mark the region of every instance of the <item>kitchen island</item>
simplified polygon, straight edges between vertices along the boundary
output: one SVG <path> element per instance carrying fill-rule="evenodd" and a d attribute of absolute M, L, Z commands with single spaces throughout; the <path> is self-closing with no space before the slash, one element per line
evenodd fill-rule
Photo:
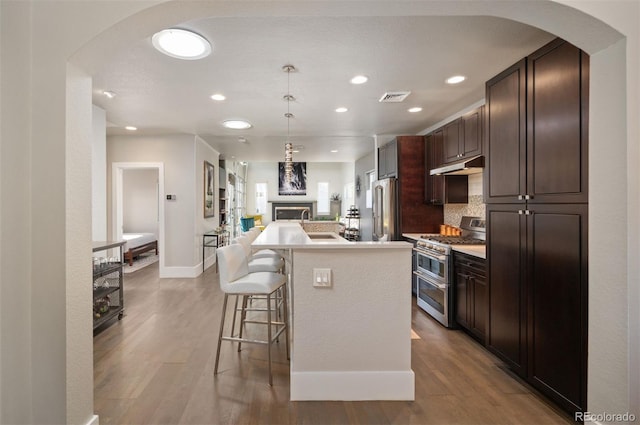
<path fill-rule="evenodd" d="M 411 279 L 411 244 L 404 242 L 350 242 L 338 237 L 311 238 L 297 222 L 272 222 L 253 243 L 253 249 L 278 249 L 285 254 L 290 287 L 291 361 L 290 366 L 291 400 L 414 400 L 414 374 L 411 368 L 411 294 L 406 285 Z M 328 270 L 329 282 L 316 282 L 313 273 Z"/>

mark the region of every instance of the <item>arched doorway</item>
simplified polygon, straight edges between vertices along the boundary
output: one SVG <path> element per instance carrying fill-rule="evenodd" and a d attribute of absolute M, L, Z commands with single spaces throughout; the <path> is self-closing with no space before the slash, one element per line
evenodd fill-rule
<path fill-rule="evenodd" d="M 492 2 L 433 4 L 427 1 L 404 4 L 390 2 L 372 2 L 367 9 L 367 14 L 458 15 L 486 14 L 515 20 L 539 27 L 562 37 L 592 54 L 597 54 L 592 63 L 592 78 L 607 87 L 610 83 L 605 76 L 610 72 L 620 75 L 625 73 L 625 44 L 608 47 L 622 38 L 616 31 L 589 15 L 554 2 L 535 2 L 519 5 L 518 10 L 505 8 L 503 3 Z M 203 16 L 230 15 L 276 16 L 302 14 L 345 14 L 362 15 L 362 5 L 348 4 L 324 4 L 321 11 L 304 2 L 288 2 L 285 8 L 274 8 L 267 4 L 220 4 L 216 2 L 191 4 L 171 1 L 146 9 L 120 20 L 114 19 L 115 26 L 97 35 L 95 39 L 85 45 L 72 57 L 71 62 L 89 74 L 98 69 L 103 58 L 98 57 L 95 51 L 110 52 L 122 47 L 129 41 L 145 37 L 159 29 Z M 616 322 L 611 316 L 610 309 L 628 311 L 628 306 L 621 301 L 622 291 L 617 297 L 601 304 L 600 296 L 609 289 L 607 284 L 590 279 L 590 304 L 595 305 L 594 316 L 603 318 L 604 323 L 593 323 L 589 331 L 590 347 L 593 343 L 590 360 L 590 379 L 620 374 L 623 368 L 625 374 L 639 372 L 628 369 L 627 364 L 607 365 L 598 361 L 607 357 L 597 344 L 611 340 L 608 334 L 609 320 Z M 613 99 L 609 94 L 597 91 L 591 94 L 592 103 L 602 106 L 591 111 L 591 139 L 597 140 L 598 136 L 608 134 L 610 140 L 614 140 L 612 163 L 626 164 L 626 107 L 624 99 Z M 591 195 L 595 197 L 611 192 L 607 187 L 622 182 L 638 189 L 637 172 L 631 170 L 628 178 L 625 170 L 613 177 L 607 175 L 594 162 L 598 149 L 592 151 Z M 590 240 L 611 243 L 611 236 L 600 230 L 607 224 L 606 203 L 619 203 L 626 210 L 637 203 L 637 195 L 607 196 L 608 202 L 594 202 L 594 207 L 604 214 L 593 216 L 590 225 Z M 592 268 L 612 270 L 607 266 L 612 262 L 621 264 L 623 270 L 617 271 L 609 281 L 627 282 L 627 271 L 633 269 L 614 252 L 593 256 Z M 612 388 L 591 388 L 589 395 L 590 407 L 606 401 L 611 396 L 604 393 Z M 612 343 L 621 344 L 626 348 L 629 343 L 637 345 L 638 341 L 628 341 L 626 335 L 618 335 Z M 87 75 L 71 75 L 72 79 L 86 80 Z M 613 84 L 614 89 L 625 91 L 625 84 L 619 85 Z M 630 399 L 629 393 L 621 390 L 622 398 Z M 637 314 L 637 289 L 633 289 L 636 296 L 634 308 Z M 67 254 L 80 254 L 70 247 Z M 80 346 L 86 346 L 90 341 L 79 341 Z M 609 111 L 603 117 L 595 114 Z M 639 360 L 636 352 L 631 359 Z M 85 284 L 70 282 L 71 286 Z M 600 150 L 611 152 L 611 147 Z M 585 24 L 590 30 L 585 32 Z"/>

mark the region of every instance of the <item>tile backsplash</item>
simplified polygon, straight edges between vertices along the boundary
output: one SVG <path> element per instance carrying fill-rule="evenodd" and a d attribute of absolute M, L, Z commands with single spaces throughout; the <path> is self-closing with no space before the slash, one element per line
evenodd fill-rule
<path fill-rule="evenodd" d="M 468 204 L 444 204 L 444 224 L 446 224 L 458 227 L 460 224 L 462 216 L 472 216 L 485 218 L 485 205 L 483 201 L 483 195 L 482 190 L 483 186 L 482 173 L 469 175 L 469 191 Z"/>

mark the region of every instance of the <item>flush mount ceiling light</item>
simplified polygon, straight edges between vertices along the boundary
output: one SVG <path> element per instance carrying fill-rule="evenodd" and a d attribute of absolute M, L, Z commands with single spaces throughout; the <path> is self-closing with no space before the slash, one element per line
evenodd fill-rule
<path fill-rule="evenodd" d="M 350 80 L 351 84 L 357 85 L 366 83 L 368 81 L 368 77 L 367 77 L 363 75 L 359 75 L 355 76 Z"/>
<path fill-rule="evenodd" d="M 125 129 L 129 131 L 136 131 L 137 129 L 137 127 L 133 126 L 125 126 Z"/>
<path fill-rule="evenodd" d="M 223 121 L 222 125 L 227 128 L 237 130 L 241 130 L 251 128 L 252 125 L 248 122 L 243 120 L 227 120 Z"/>
<path fill-rule="evenodd" d="M 338 153 L 338 150 L 334 150 L 336 149 L 329 151 L 332 153 Z"/>
<path fill-rule="evenodd" d="M 116 93 L 114 92 L 105 90 L 105 91 L 102 92 L 104 96 L 105 96 L 110 99 L 113 99 L 116 95 Z"/>
<path fill-rule="evenodd" d="M 348 108 L 344 107 L 339 107 L 335 109 L 335 112 L 339 113 L 343 113 L 348 111 Z"/>
<path fill-rule="evenodd" d="M 422 108 L 420 107 L 413 107 L 409 109 L 408 108 L 408 112 L 413 113 L 421 112 L 422 110 Z"/>
<path fill-rule="evenodd" d="M 152 44 L 157 50 L 169 56 L 180 59 L 189 60 L 195 60 L 203 58 L 209 55 L 212 51 L 211 44 L 203 37 L 193 32 L 176 28 L 171 28 L 160 31 L 152 36 Z"/>
<path fill-rule="evenodd" d="M 247 141 L 248 140 L 244 137 L 239 137 L 238 140 L 239 143 L 246 143 Z"/>
<path fill-rule="evenodd" d="M 225 100 L 226 98 L 227 97 L 222 94 L 217 93 L 210 96 L 212 100 L 221 101 Z"/>
<path fill-rule="evenodd" d="M 461 75 L 458 75 L 448 78 L 446 81 L 447 84 L 457 84 L 463 82 L 466 78 L 466 77 Z"/>

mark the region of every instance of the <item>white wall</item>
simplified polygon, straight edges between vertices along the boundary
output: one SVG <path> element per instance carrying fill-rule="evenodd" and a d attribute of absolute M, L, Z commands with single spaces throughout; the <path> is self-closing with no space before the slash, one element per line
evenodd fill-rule
<path fill-rule="evenodd" d="M 106 111 L 97 106 L 92 105 L 92 162 L 91 166 L 92 176 L 92 236 L 94 241 L 104 241 L 108 240 L 107 233 L 107 199 L 106 190 L 107 186 L 106 179 L 107 174 L 106 169 Z"/>
<path fill-rule="evenodd" d="M 176 200 L 169 200 L 163 199 L 165 210 L 165 244 L 159 248 L 164 251 L 165 267 L 170 268 L 196 268 L 198 259 L 188 247 L 193 245 L 195 224 L 194 213 L 196 199 L 194 181 L 196 172 L 195 167 L 195 143 L 193 135 L 175 135 L 162 137 L 122 136 L 107 137 L 108 184 L 110 224 L 114 224 L 111 215 L 111 164 L 115 162 L 156 163 L 164 163 L 165 193 L 176 195 Z"/>
<path fill-rule="evenodd" d="M 158 198 L 158 169 L 124 169 L 123 174 L 123 233 L 153 233 L 158 237 L 158 223 L 159 217 L 158 204 L 160 200 Z"/>
<path fill-rule="evenodd" d="M 91 151 L 84 146 L 91 138 L 91 75 L 115 52 L 161 28 L 203 16 L 228 15 L 319 15 L 337 13 L 344 15 L 438 14 L 499 16 L 519 20 L 557 34 L 592 54 L 613 59 L 605 66 L 596 59 L 590 74 L 595 81 L 603 81 L 607 68 L 626 75 L 625 99 L 603 92 L 591 100 L 623 119 L 623 130 L 603 139 L 591 138 L 591 144 L 602 144 L 626 150 L 626 154 L 615 158 L 618 164 L 626 164 L 626 195 L 618 207 L 628 210 L 624 231 L 628 250 L 603 251 L 589 261 L 591 269 L 607 269 L 621 257 L 620 270 L 611 269 L 607 284 L 627 286 L 627 300 L 604 304 L 601 326 L 589 330 L 589 341 L 606 341 L 609 330 L 617 323 L 616 316 L 627 317 L 630 324 L 627 335 L 616 335 L 605 348 L 623 350 L 629 340 L 629 355 L 624 363 L 589 363 L 591 376 L 616 374 L 622 371 L 630 375 L 629 385 L 589 382 L 589 410 L 632 408 L 637 414 L 640 408 L 640 373 L 638 309 L 640 302 L 640 238 L 640 199 L 638 98 L 640 71 L 639 4 L 635 1 L 555 1 L 517 2 L 517 8 L 500 1 L 452 2 L 411 1 L 329 2 L 321 9 L 314 2 L 288 1 L 286 7 L 274 8 L 272 2 L 227 2 L 223 11 L 219 2 L 56 1 L 46 2 L 24 0 L 20 2 L 0 1 L 0 77 L 1 85 L 0 172 L 0 342 L 0 423 L 58 423 L 83 424 L 92 420 L 91 318 L 82 320 L 89 294 L 90 270 L 80 271 L 90 260 L 91 213 L 90 209 Z M 609 219 L 590 218 L 590 234 L 609 242 L 615 237 L 602 234 L 611 225 Z M 606 134 L 612 125 L 607 119 L 590 112 L 590 134 Z M 618 36 L 587 14 L 606 22 L 626 36 L 625 57 L 620 57 L 613 45 Z M 601 184 L 614 190 L 617 179 L 603 173 Z M 609 394 L 614 394 L 618 403 L 608 409 Z M 67 66 L 68 61 L 78 65 L 86 74 Z M 592 196 L 589 204 L 601 203 Z M 590 303 L 599 301 L 590 293 Z M 37 190 L 46 184 L 47 191 Z M 33 307 L 47 305 L 46 310 Z"/>
<path fill-rule="evenodd" d="M 194 235 L 191 246 L 191 250 L 196 260 L 197 268 L 196 275 L 202 271 L 202 234 L 218 227 L 219 223 L 219 212 L 220 210 L 218 189 L 220 188 L 219 173 L 219 160 L 220 154 L 200 138 L 196 136 L 195 141 L 195 180 L 194 184 L 195 190 L 194 223 Z M 214 165 L 214 199 L 215 201 L 214 208 L 215 213 L 214 217 L 204 218 L 204 160 Z M 215 263 L 215 249 L 211 248 L 207 248 L 205 252 L 205 268 L 210 266 Z"/>
<path fill-rule="evenodd" d="M 348 182 L 353 182 L 354 178 L 353 173 L 353 163 L 341 163 L 337 162 L 333 163 L 323 162 L 307 162 L 307 192 L 306 196 L 282 196 L 278 195 L 278 162 L 253 162 L 248 164 L 247 183 L 247 214 L 254 214 L 256 210 L 255 203 L 255 183 L 267 182 L 268 191 L 267 200 L 269 203 L 267 206 L 267 213 L 263 218 L 267 223 L 271 221 L 271 206 L 270 202 L 277 201 L 297 201 L 306 202 L 317 201 L 317 186 L 318 182 L 329 182 L 329 194 L 336 192 L 342 196 L 344 184 Z"/>

